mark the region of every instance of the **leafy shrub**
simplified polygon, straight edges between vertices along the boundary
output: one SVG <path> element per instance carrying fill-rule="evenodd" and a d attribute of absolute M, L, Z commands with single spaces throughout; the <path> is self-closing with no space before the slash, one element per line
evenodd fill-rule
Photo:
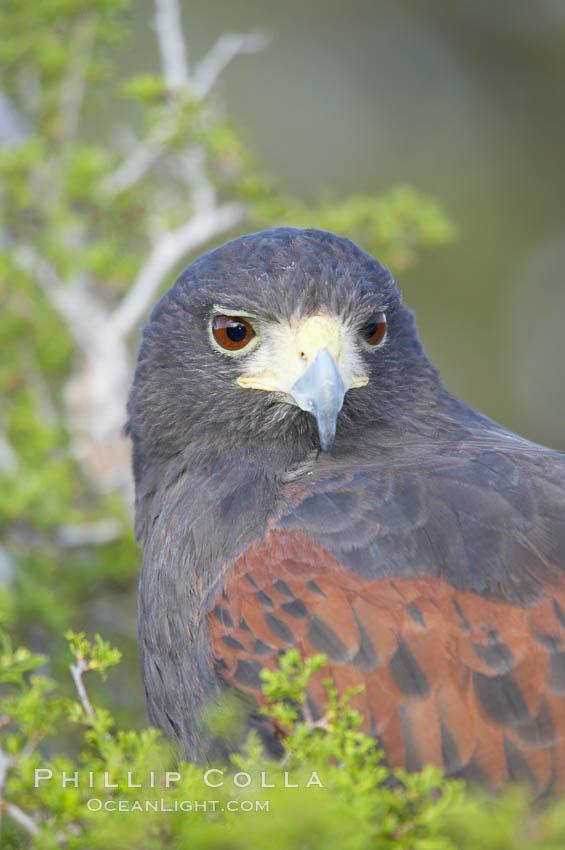
<path fill-rule="evenodd" d="M 155 729 L 120 730 L 106 707 L 92 707 L 81 676 L 92 669 L 103 675 L 119 661 L 119 652 L 97 635 L 93 644 L 81 634 L 68 634 L 74 657 L 71 668 L 80 699 L 65 699 L 55 681 L 35 673 L 46 659 L 23 648 L 14 649 L 3 631 L 0 665 L 1 768 L 4 772 L 3 848 L 74 848 L 180 848 L 226 850 L 273 847 L 279 850 L 363 850 L 373 848 L 412 850 L 470 850 L 479 847 L 489 850 L 560 850 L 565 844 L 565 802 L 532 808 L 525 789 L 512 789 L 494 800 L 464 789 L 462 782 L 445 780 L 435 767 L 412 774 L 387 768 L 374 741 L 359 731 L 362 718 L 348 705 L 349 693 L 340 698 L 328 680 L 328 708 L 323 718 L 315 723 L 303 716 L 304 692 L 310 676 L 324 663 L 323 655 L 303 661 L 295 649 L 282 656 L 279 671 L 263 673 L 268 716 L 288 730 L 283 758 L 277 762 L 266 759 L 256 733 L 250 732 L 243 750 L 226 762 L 211 765 L 178 763 L 172 750 Z M 57 734 L 65 737 L 69 723 L 77 727 L 80 751 L 75 758 L 57 748 Z"/>

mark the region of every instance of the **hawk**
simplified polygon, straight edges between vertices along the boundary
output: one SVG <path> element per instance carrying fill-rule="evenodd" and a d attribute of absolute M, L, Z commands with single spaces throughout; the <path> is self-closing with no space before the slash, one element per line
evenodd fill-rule
<path fill-rule="evenodd" d="M 364 730 L 379 740 L 390 765 L 416 769 L 431 762 L 453 775 L 499 787 L 509 779 L 528 777 L 541 792 L 565 776 L 565 455 L 516 436 L 448 393 L 422 348 L 413 320 L 388 270 L 352 242 L 327 232 L 284 227 L 237 238 L 191 263 L 155 307 L 145 328 L 128 408 L 136 492 L 136 534 L 145 543 L 139 594 L 139 644 L 150 720 L 196 757 L 207 746 L 200 721 L 202 706 L 230 687 L 262 701 L 260 670 L 277 666 L 278 656 L 291 647 L 328 656 L 326 666 L 310 683 L 307 699 L 314 718 L 324 712 L 323 679 L 330 675 L 339 689 L 364 684 L 352 702 L 364 718 Z"/>

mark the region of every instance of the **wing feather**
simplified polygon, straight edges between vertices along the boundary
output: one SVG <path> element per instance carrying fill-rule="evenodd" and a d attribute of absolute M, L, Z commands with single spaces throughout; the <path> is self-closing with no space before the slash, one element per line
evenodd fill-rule
<path fill-rule="evenodd" d="M 506 452 L 495 451 L 486 438 L 421 468 L 400 452 L 386 468 L 327 462 L 310 482 L 302 478 L 289 482 L 268 531 L 225 570 L 225 585 L 214 604 L 232 612 L 232 617 L 208 617 L 214 652 L 223 680 L 262 699 L 257 669 L 276 665 L 278 653 L 294 645 L 305 655 L 324 651 L 328 666 L 313 678 L 307 698 L 314 717 L 322 715 L 326 701 L 323 678 L 331 674 L 339 691 L 362 684 L 365 689 L 352 700 L 364 718 L 364 730 L 378 737 L 391 764 L 414 768 L 435 762 L 450 774 L 488 782 L 495 789 L 512 777 L 527 775 L 540 791 L 556 778 L 565 783 L 565 459 L 556 453 L 527 452 L 521 443 Z"/>

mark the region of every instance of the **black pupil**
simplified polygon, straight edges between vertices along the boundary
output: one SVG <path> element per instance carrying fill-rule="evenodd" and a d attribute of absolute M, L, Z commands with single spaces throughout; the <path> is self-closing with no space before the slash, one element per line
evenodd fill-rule
<path fill-rule="evenodd" d="M 240 322 L 230 321 L 226 326 L 226 333 L 228 337 L 231 341 L 235 343 L 243 341 L 245 338 L 247 331 L 246 325 Z"/>
<path fill-rule="evenodd" d="M 366 339 L 370 339 L 376 332 L 379 326 L 380 322 L 374 322 L 366 325 L 365 330 Z"/>

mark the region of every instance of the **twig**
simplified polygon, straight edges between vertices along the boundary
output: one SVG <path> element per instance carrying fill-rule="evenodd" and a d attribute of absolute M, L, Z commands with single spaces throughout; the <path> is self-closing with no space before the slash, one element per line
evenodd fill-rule
<path fill-rule="evenodd" d="M 308 726 L 312 728 L 314 722 L 313 718 L 307 698 L 305 698 L 301 708 L 304 719 Z"/>
<path fill-rule="evenodd" d="M 0 802 L 3 798 L 3 795 L 8 769 L 14 765 L 15 761 L 14 757 L 5 753 L 0 747 Z"/>
<path fill-rule="evenodd" d="M 88 17 L 78 22 L 71 43 L 71 53 L 64 81 L 62 86 L 59 107 L 59 122 L 65 143 L 71 141 L 76 135 L 78 129 L 82 104 L 84 99 L 86 76 L 94 42 L 96 26 L 93 17 Z"/>
<path fill-rule="evenodd" d="M 328 722 L 327 715 L 325 714 L 317 720 L 314 720 L 307 699 L 302 704 L 301 711 L 302 709 L 303 718 L 310 730 L 320 728 L 324 729 L 327 728 Z"/>
<path fill-rule="evenodd" d="M 37 743 L 36 739 L 30 738 L 26 746 L 22 751 L 18 759 L 5 753 L 1 748 L 0 751 L 0 819 L 3 810 L 30 834 L 34 836 L 39 835 L 40 831 L 37 825 L 30 816 L 13 803 L 8 802 L 3 800 L 4 789 L 9 768 L 15 766 L 18 761 L 22 760 L 31 754 Z"/>
<path fill-rule="evenodd" d="M 3 798 L 8 769 L 14 765 L 14 759 L 0 748 L 0 830 L 1 828 L 1 816 L 2 808 L 4 805 Z"/>
<path fill-rule="evenodd" d="M 33 246 L 24 244 L 16 248 L 14 252 L 15 259 L 19 267 L 30 274 L 32 274 L 40 286 L 52 300 L 54 294 L 63 289 L 60 279 L 55 269 L 41 257 Z"/>
<path fill-rule="evenodd" d="M 213 184 L 206 173 L 206 151 L 201 147 L 195 145 L 185 149 L 178 154 L 176 163 L 178 174 L 190 191 L 195 213 L 200 214 L 211 212 L 216 206 L 216 192 Z"/>
<path fill-rule="evenodd" d="M 3 92 L 0 92 L 0 148 L 18 144 L 30 135 L 30 125 L 28 121 L 16 108 Z"/>
<path fill-rule="evenodd" d="M 26 760 L 35 750 L 41 737 L 32 735 L 28 739 L 28 740 L 22 749 L 19 753 L 17 757 L 14 758 L 14 764 L 18 764 Z"/>
<path fill-rule="evenodd" d="M 105 326 L 108 318 L 103 302 L 91 292 L 85 275 L 78 275 L 75 280 L 66 285 L 62 283 L 55 268 L 42 257 L 32 245 L 23 244 L 14 251 L 14 256 L 19 267 L 32 275 L 47 296 L 50 302 L 64 320 L 79 349 L 87 356 L 98 331 Z"/>
<path fill-rule="evenodd" d="M 177 229 L 168 233 L 156 244 L 139 273 L 133 285 L 109 321 L 112 331 L 123 338 L 135 326 L 146 310 L 165 278 L 187 254 L 207 243 L 211 238 L 232 228 L 246 216 L 246 208 L 244 204 L 234 202 L 226 203 L 207 213 L 194 217 Z"/>
<path fill-rule="evenodd" d="M 89 668 L 89 664 L 79 657 L 76 664 L 70 664 L 70 669 L 77 691 L 81 703 L 85 712 L 91 723 L 95 718 L 95 713 L 92 707 L 82 680 L 82 676 Z"/>
<path fill-rule="evenodd" d="M 37 404 L 37 408 L 42 420 L 49 425 L 53 425 L 57 422 L 58 416 L 55 402 L 52 396 L 50 387 L 43 372 L 42 367 L 36 356 L 34 348 L 22 344 L 18 346 L 16 350 L 18 353 L 23 371 L 26 376 L 26 380 L 35 397 Z"/>
<path fill-rule="evenodd" d="M 2 807 L 10 817 L 26 830 L 31 835 L 35 837 L 40 834 L 40 829 L 30 816 L 13 803 L 4 802 Z"/>
<path fill-rule="evenodd" d="M 16 471 L 19 465 L 18 457 L 15 451 L 11 445 L 2 429 L 0 427 L 0 471 L 10 473 L 12 473 Z"/>
<path fill-rule="evenodd" d="M 269 34 L 259 32 L 244 34 L 226 34 L 221 36 L 198 65 L 191 80 L 185 55 L 185 48 L 179 23 L 172 40 L 181 42 L 183 59 L 174 62 L 166 45 L 170 38 L 169 34 L 171 6 L 174 7 L 174 15 L 178 16 L 179 12 L 176 0 L 156 0 L 157 16 L 162 12 L 164 24 L 157 27 L 161 52 L 163 71 L 167 85 L 173 91 L 183 87 L 189 88 L 194 98 L 202 100 L 207 96 L 228 64 L 238 55 L 250 55 L 261 51 L 270 43 Z M 176 130 L 175 122 L 168 122 L 158 126 L 146 139 L 137 143 L 131 152 L 115 171 L 106 178 L 102 186 L 103 190 L 110 195 L 118 194 L 130 188 L 140 181 L 150 169 L 154 167 L 166 152 L 165 147 L 168 140 Z M 173 72 L 166 64 L 170 62 L 179 69 L 183 68 L 182 72 Z"/>
<path fill-rule="evenodd" d="M 64 285 L 54 267 L 41 256 L 32 244 L 23 244 L 15 249 L 13 255 L 18 266 L 32 276 L 46 295 L 52 305 L 62 317 L 80 349 L 84 352 L 91 337 L 94 324 L 101 327 L 107 318 L 100 302 L 87 291 L 84 278 L 80 276 L 70 284 Z"/>
<path fill-rule="evenodd" d="M 161 121 L 155 126 L 146 139 L 135 143 L 131 152 L 115 170 L 112 174 L 108 175 L 102 183 L 102 190 L 111 196 L 127 190 L 141 180 L 145 175 L 167 152 L 167 144 L 178 130 L 178 116 L 174 109 L 170 109 Z"/>
<path fill-rule="evenodd" d="M 162 145 L 154 144 L 152 140 L 144 142 L 138 142 L 130 153 L 112 174 L 103 181 L 102 188 L 104 192 L 111 196 L 127 190 L 140 181 L 165 153 L 165 149 Z"/>
<path fill-rule="evenodd" d="M 196 67 L 192 80 L 192 89 L 197 98 L 202 99 L 208 95 L 222 73 L 230 62 L 238 55 L 251 55 L 262 51 L 270 43 L 271 37 L 268 33 L 260 32 L 245 34 L 230 33 L 222 35 L 216 42 Z"/>
<path fill-rule="evenodd" d="M 95 41 L 96 25 L 94 18 L 89 15 L 78 21 L 72 34 L 69 58 L 61 88 L 58 107 L 57 128 L 60 143 L 51 168 L 56 179 L 46 189 L 48 198 L 44 199 L 44 203 L 56 204 L 63 190 L 64 179 L 72 145 L 78 133 L 80 118 L 86 87 L 87 74 Z"/>
<path fill-rule="evenodd" d="M 187 51 L 182 32 L 182 24 L 178 0 L 155 0 L 155 21 L 162 66 L 167 87 L 173 92 L 182 88 L 189 88 L 190 78 Z"/>
<path fill-rule="evenodd" d="M 0 585 L 3 585 L 7 589 L 12 585 L 15 579 L 16 573 L 13 557 L 9 554 L 5 546 L 0 543 Z M 0 719 L 0 728 L 7 723 L 10 722 L 10 718 L 6 718 L 6 716 L 2 716 Z"/>

